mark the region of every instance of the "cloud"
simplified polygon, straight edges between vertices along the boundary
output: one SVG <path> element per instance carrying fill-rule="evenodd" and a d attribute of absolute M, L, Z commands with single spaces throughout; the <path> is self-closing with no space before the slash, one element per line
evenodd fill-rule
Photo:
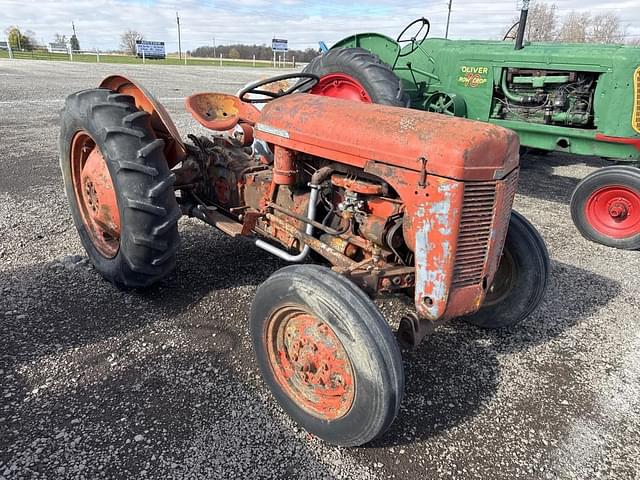
<path fill-rule="evenodd" d="M 42 1 L 33 2 L 0 0 L 1 30 L 13 24 L 36 33 L 37 41 L 50 42 L 56 32 L 70 36 L 72 22 L 74 20 L 82 48 L 114 49 L 118 47 L 120 34 L 128 28 L 144 33 L 147 39 L 166 41 L 168 51 L 177 50 L 176 9 L 180 13 L 183 49 L 190 49 L 203 45 L 219 44 L 246 43 L 268 44 L 273 35 L 282 38 L 288 38 L 291 48 L 315 48 L 321 39 L 330 44 L 352 33 L 367 31 L 375 31 L 395 37 L 406 24 L 418 17 L 427 16 L 432 22 L 432 36 L 444 36 L 448 0 L 414 1 L 371 0 L 360 3 L 345 4 L 336 0 L 314 1 L 292 0 L 235 0 L 231 2 L 184 0 L 180 1 L 156 0 L 77 0 L 72 2 Z M 453 0 L 450 33 L 451 38 L 498 38 L 518 14 L 514 0 L 493 1 L 481 0 Z M 593 14 L 612 11 L 619 14 L 630 35 L 640 35 L 640 9 L 636 8 L 637 1 L 564 0 L 557 3 L 560 15 L 564 15 L 573 9 L 589 10 Z"/>

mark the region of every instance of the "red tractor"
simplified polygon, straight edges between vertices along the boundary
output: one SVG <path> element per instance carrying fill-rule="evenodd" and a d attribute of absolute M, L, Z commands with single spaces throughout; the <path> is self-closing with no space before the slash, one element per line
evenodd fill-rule
<path fill-rule="evenodd" d="M 191 143 L 184 143 L 163 106 L 143 87 L 122 76 L 108 77 L 99 87 L 69 95 L 62 113 L 60 159 L 69 204 L 81 241 L 96 269 L 117 287 L 148 287 L 174 270 L 179 242 L 178 221 L 183 214 L 197 218 L 231 236 L 238 237 L 289 262 L 300 263 L 313 258 L 317 264 L 292 265 L 275 272 L 258 289 L 250 314 L 251 335 L 262 376 L 285 411 L 307 430 L 330 443 L 349 446 L 364 444 L 382 434 L 397 416 L 403 393 L 404 377 L 399 345 L 370 296 L 385 294 L 410 295 L 416 308 L 403 316 L 398 333 L 399 340 L 414 347 L 439 323 L 459 316 L 486 328 L 515 325 L 529 315 L 540 303 L 548 277 L 549 261 L 544 242 L 531 224 L 511 208 L 518 180 L 518 139 L 513 132 L 494 125 L 391 106 L 367 104 L 303 93 L 318 82 L 317 75 L 303 73 L 276 77 L 250 85 L 237 96 L 213 93 L 200 93 L 186 99 L 186 107 L 200 124 L 213 131 L 212 137 L 189 135 Z M 292 87 L 273 93 L 264 87 L 271 82 L 296 79 Z M 261 112 L 254 103 L 267 102 Z M 256 139 L 268 148 L 255 148 Z"/>

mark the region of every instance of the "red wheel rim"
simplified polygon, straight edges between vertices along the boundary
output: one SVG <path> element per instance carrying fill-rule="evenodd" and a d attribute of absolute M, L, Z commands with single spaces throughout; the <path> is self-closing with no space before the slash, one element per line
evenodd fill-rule
<path fill-rule="evenodd" d="M 595 191 L 587 200 L 585 208 L 586 219 L 597 232 L 612 238 L 621 239 L 631 237 L 640 233 L 640 192 L 623 185 L 613 185 L 603 187 Z"/>
<path fill-rule="evenodd" d="M 107 258 L 113 258 L 119 250 L 121 226 L 120 218 L 116 195 L 112 180 L 106 163 L 95 142 L 88 133 L 81 131 L 76 133 L 72 141 L 71 150 L 71 168 L 72 182 L 76 200 L 84 226 L 89 235 L 94 246 L 99 253 Z"/>
<path fill-rule="evenodd" d="M 270 318 L 267 327 L 267 348 L 270 364 L 276 380 L 288 396 L 299 406 L 308 413 L 325 420 L 335 420 L 344 416 L 350 409 L 354 400 L 355 390 L 352 366 L 343 345 L 329 326 L 314 316 L 293 305 L 278 310 Z"/>
<path fill-rule="evenodd" d="M 310 91 L 310 93 L 324 96 L 359 101 L 365 103 L 374 103 L 363 85 L 352 77 L 343 73 L 333 73 L 322 77 L 319 81 Z"/>

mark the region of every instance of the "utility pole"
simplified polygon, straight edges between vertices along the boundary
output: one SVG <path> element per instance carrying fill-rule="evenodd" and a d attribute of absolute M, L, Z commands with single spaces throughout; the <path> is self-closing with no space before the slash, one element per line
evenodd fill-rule
<path fill-rule="evenodd" d="M 213 37 L 213 57 L 216 58 L 216 44 L 215 37 Z"/>
<path fill-rule="evenodd" d="M 177 11 L 176 13 L 177 29 L 178 33 L 179 53 L 179 57 L 180 61 L 182 59 L 181 50 L 181 38 L 180 21 L 179 16 Z"/>
<path fill-rule="evenodd" d="M 72 21 L 73 36 L 75 37 L 76 35 L 76 31 L 74 22 Z"/>
<path fill-rule="evenodd" d="M 449 0 L 448 7 L 448 13 L 446 25 L 445 39 L 447 39 L 449 30 L 450 20 L 452 4 L 452 0 Z"/>

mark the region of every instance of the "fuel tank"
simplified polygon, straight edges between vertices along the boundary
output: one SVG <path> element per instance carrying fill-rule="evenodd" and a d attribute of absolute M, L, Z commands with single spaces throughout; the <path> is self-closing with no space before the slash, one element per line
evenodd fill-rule
<path fill-rule="evenodd" d="M 276 145 L 363 168 L 371 160 L 386 164 L 462 181 L 484 181 L 501 179 L 517 167 L 519 144 L 517 135 L 508 129 L 480 122 L 411 109 L 363 103 L 309 94 L 295 94 L 267 103 L 256 125 L 256 137 Z"/>

